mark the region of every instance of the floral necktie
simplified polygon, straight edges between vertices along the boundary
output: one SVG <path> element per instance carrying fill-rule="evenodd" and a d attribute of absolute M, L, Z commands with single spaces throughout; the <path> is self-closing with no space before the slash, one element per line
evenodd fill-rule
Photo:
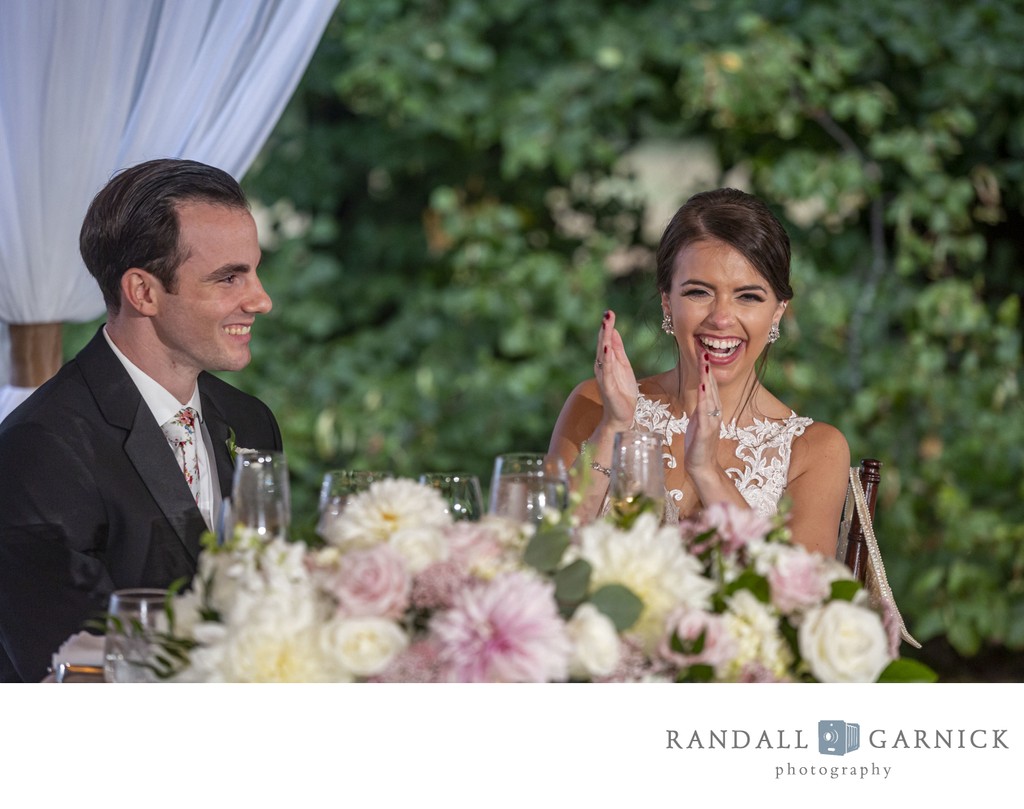
<path fill-rule="evenodd" d="M 161 427 L 173 450 L 195 500 L 198 506 L 200 487 L 200 472 L 196 444 L 196 437 L 199 424 L 198 412 L 193 408 L 187 407 L 181 410 Z"/>

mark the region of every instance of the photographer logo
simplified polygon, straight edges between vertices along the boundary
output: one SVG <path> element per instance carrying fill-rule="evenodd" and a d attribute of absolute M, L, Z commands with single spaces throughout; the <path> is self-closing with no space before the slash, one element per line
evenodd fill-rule
<path fill-rule="evenodd" d="M 818 738 L 819 754 L 842 756 L 859 748 L 860 736 L 860 725 L 837 720 L 819 720 L 818 725 Z"/>

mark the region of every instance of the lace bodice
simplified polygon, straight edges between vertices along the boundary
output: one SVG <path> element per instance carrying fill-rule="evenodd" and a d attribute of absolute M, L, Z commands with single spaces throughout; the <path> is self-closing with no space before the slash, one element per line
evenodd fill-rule
<path fill-rule="evenodd" d="M 726 472 L 748 504 L 761 515 L 770 516 L 777 513 L 779 501 L 787 485 L 792 443 L 814 420 L 798 416 L 791 411 L 790 417 L 782 420 L 756 420 L 750 427 L 738 428 L 735 421 L 721 426 L 720 439 L 736 442 L 735 455 L 742 465 L 728 468 Z M 670 449 L 675 437 L 685 435 L 689 420 L 685 413 L 676 419 L 664 402 L 648 399 L 641 393 L 638 398 L 633 422 L 637 428 L 655 433 L 662 437 L 666 450 L 663 455 L 666 470 L 676 468 L 677 462 Z M 666 491 L 666 521 L 679 520 L 678 502 L 682 500 L 683 492 L 677 488 Z"/>

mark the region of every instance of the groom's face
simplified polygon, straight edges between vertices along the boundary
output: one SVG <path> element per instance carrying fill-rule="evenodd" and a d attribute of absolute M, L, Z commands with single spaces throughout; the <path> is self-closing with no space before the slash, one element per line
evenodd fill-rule
<path fill-rule="evenodd" d="M 181 371 L 192 370 L 197 374 L 201 371 L 240 370 L 251 360 L 249 344 L 256 315 L 270 311 L 272 303 L 259 280 L 257 270 L 261 255 L 255 222 L 246 209 L 199 202 L 178 205 L 181 247 L 186 258 L 176 271 L 176 288 L 174 292 L 161 291 L 154 326 L 171 362 Z"/>

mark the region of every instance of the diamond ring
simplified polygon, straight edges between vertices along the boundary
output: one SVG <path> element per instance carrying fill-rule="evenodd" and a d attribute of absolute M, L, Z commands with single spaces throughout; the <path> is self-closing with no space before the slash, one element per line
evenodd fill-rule
<path fill-rule="evenodd" d="M 717 408 L 707 413 L 709 414 L 706 414 L 710 417 L 719 417 L 721 414 L 721 410 Z"/>
<path fill-rule="evenodd" d="M 596 364 L 598 368 L 602 368 L 603 366 L 603 361 L 597 359 Z"/>

